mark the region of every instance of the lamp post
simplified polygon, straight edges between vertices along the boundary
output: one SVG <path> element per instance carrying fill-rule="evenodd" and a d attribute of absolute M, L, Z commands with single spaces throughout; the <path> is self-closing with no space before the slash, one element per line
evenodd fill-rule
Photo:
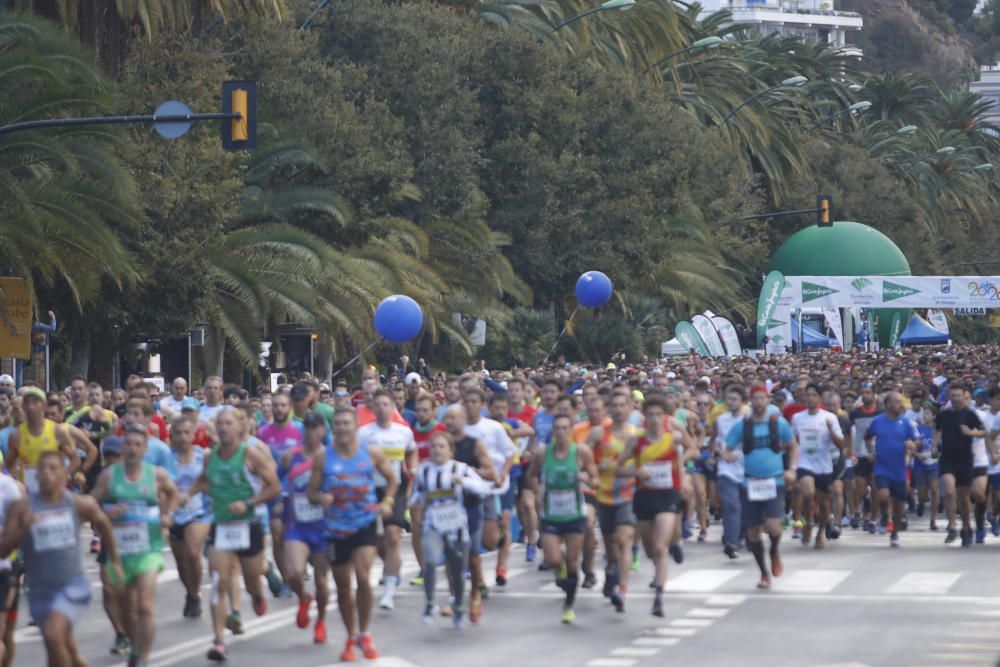
<path fill-rule="evenodd" d="M 819 128 L 827 122 L 840 116 L 869 109 L 873 104 L 869 101 L 862 101 L 850 105 L 846 108 L 840 111 L 830 115 L 812 125 L 808 130 L 811 132 Z"/>
<path fill-rule="evenodd" d="M 928 159 L 938 156 L 943 156 L 953 154 L 957 149 L 952 146 L 945 146 L 938 149 L 932 153 L 925 155 L 918 159 L 912 161 L 907 164 L 906 169 L 907 170 L 920 163 Z M 989 168 L 993 168 L 991 164 Z"/>
<path fill-rule="evenodd" d="M 685 53 L 713 47 L 721 44 L 724 40 L 717 36 L 710 36 L 697 40 L 687 47 L 670 53 L 651 65 L 648 69 L 655 69 L 669 60 L 674 57 Z"/>
<path fill-rule="evenodd" d="M 753 95 L 742 102 L 727 115 L 723 122 L 726 123 L 740 110 L 755 100 L 772 91 L 786 87 L 798 87 L 803 85 L 809 80 L 804 76 L 799 75 L 784 80 L 777 84 L 769 87 Z"/>
<path fill-rule="evenodd" d="M 585 17 L 601 12 L 619 9 L 622 10 L 627 10 L 635 4 L 635 0 L 608 0 L 600 5 L 585 12 L 575 16 L 559 24 L 552 29 L 550 34 L 556 32 L 566 26 Z"/>
<path fill-rule="evenodd" d="M 914 125 L 907 125 L 898 129 L 890 136 L 875 142 L 869 145 L 866 150 L 870 153 L 883 144 L 900 138 L 901 137 L 912 135 L 918 131 L 918 127 Z"/>

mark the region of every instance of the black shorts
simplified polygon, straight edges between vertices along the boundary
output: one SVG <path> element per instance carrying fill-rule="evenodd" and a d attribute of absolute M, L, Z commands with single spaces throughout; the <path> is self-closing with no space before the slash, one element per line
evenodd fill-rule
<path fill-rule="evenodd" d="M 383 526 L 396 526 L 404 529 L 406 522 L 405 518 L 406 506 L 406 495 L 405 486 L 401 484 L 398 489 L 394 500 L 392 515 L 388 518 L 383 517 Z M 376 488 L 376 497 L 379 503 L 385 498 L 385 493 L 386 489 L 384 488 Z"/>
<path fill-rule="evenodd" d="M 891 498 L 898 501 L 905 501 L 907 497 L 907 486 L 905 480 L 892 480 L 885 476 L 878 474 L 875 478 L 875 485 L 878 490 L 888 490 Z"/>
<path fill-rule="evenodd" d="M 988 466 L 979 466 L 973 468 L 973 478 L 983 477 L 987 476 L 988 472 Z"/>
<path fill-rule="evenodd" d="M 12 570 L 0 572 L 0 613 L 7 612 L 17 609 L 18 575 Z M 9 605 L 8 600 L 12 591 L 14 592 L 14 598 Z"/>
<path fill-rule="evenodd" d="M 653 521 L 657 515 L 663 513 L 679 513 L 681 508 L 681 495 L 675 488 L 666 490 L 638 490 L 635 494 L 633 502 L 633 510 L 638 521 Z"/>
<path fill-rule="evenodd" d="M 833 481 L 846 481 L 853 478 L 853 468 L 847 468 L 846 463 L 846 457 L 842 456 L 834 463 L 832 477 Z M 850 469 L 850 476 L 848 476 L 848 472 Z"/>
<path fill-rule="evenodd" d="M 517 477 L 516 482 L 517 486 L 516 491 L 516 498 L 520 500 L 525 490 L 529 488 L 528 471 L 528 466 L 522 466 L 522 473 Z"/>
<path fill-rule="evenodd" d="M 250 532 L 250 546 L 246 549 L 234 552 L 239 558 L 247 558 L 256 556 L 262 552 L 264 544 L 264 533 L 262 524 L 259 519 L 249 520 Z M 206 544 L 214 546 L 217 524 L 213 521 Z"/>
<path fill-rule="evenodd" d="M 767 520 L 773 520 L 780 519 L 784 514 L 784 490 L 780 486 L 776 497 L 772 499 L 761 501 L 746 501 L 744 508 L 744 515 L 746 526 L 753 527 L 763 526 Z"/>
<path fill-rule="evenodd" d="M 797 479 L 801 479 L 805 477 L 813 477 L 816 490 L 824 494 L 829 493 L 830 488 L 834 477 L 833 474 L 819 474 L 799 467 L 796 472 L 797 474 Z"/>
<path fill-rule="evenodd" d="M 716 471 L 714 466 L 709 464 L 709 460 L 707 459 L 697 458 L 699 459 L 694 460 L 694 467 L 692 471 L 693 474 L 699 474 L 705 476 L 707 481 L 715 481 L 716 477 Z"/>
<path fill-rule="evenodd" d="M 184 524 L 175 524 L 170 526 L 169 531 L 169 539 L 172 541 L 185 541 L 185 536 L 184 534 L 187 527 L 193 524 L 203 522 L 195 520 L 196 521 L 190 521 Z"/>
<path fill-rule="evenodd" d="M 865 479 L 869 479 L 873 472 L 873 463 L 871 457 L 858 457 L 858 460 L 854 468 L 856 476 Z"/>
<path fill-rule="evenodd" d="M 376 547 L 378 539 L 376 526 L 378 521 L 372 521 L 369 525 L 352 534 L 335 538 L 328 538 L 327 543 L 327 558 L 332 565 L 344 565 L 351 562 L 354 551 L 363 547 Z"/>
<path fill-rule="evenodd" d="M 956 486 L 965 487 L 971 486 L 974 475 L 973 466 L 969 463 L 962 463 L 941 459 L 939 465 L 941 478 L 945 475 L 951 475 L 954 477 Z"/>
<path fill-rule="evenodd" d="M 586 518 L 582 517 L 576 520 L 560 522 L 550 521 L 543 519 L 541 521 L 541 531 L 543 534 L 561 536 L 569 534 L 581 534 L 585 532 L 586 528 Z"/>

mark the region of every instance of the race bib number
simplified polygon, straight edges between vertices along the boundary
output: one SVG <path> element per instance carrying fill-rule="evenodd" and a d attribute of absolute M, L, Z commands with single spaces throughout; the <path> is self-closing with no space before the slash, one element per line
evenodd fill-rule
<path fill-rule="evenodd" d="M 235 551 L 242 551 L 250 548 L 250 524 L 244 521 L 238 521 L 236 522 L 228 522 L 216 524 L 214 546 L 220 550 Z"/>
<path fill-rule="evenodd" d="M 463 529 L 466 525 L 466 520 L 462 513 L 460 506 L 457 501 L 448 501 L 446 502 L 434 504 L 429 507 L 430 518 L 431 524 L 435 530 L 441 533 L 447 533 L 457 531 Z"/>
<path fill-rule="evenodd" d="M 655 461 L 644 464 L 642 469 L 651 475 L 642 483 L 647 487 L 657 489 L 673 489 L 672 461 Z"/>
<path fill-rule="evenodd" d="M 754 502 L 771 500 L 777 497 L 777 490 L 776 479 L 772 477 L 770 478 L 747 478 L 747 496 L 749 500 Z"/>
<path fill-rule="evenodd" d="M 293 498 L 294 508 L 294 515 L 297 521 L 303 523 L 310 523 L 322 520 L 324 516 L 324 512 L 322 507 L 310 503 L 306 494 L 295 494 Z"/>
<path fill-rule="evenodd" d="M 560 490 L 556 491 L 550 491 L 547 495 L 547 514 L 550 516 L 557 516 L 574 515 L 579 513 L 577 492 L 574 490 Z"/>
<path fill-rule="evenodd" d="M 819 432 L 813 429 L 803 429 L 799 435 L 801 446 L 806 453 L 811 455 L 815 453 L 819 447 L 820 437 Z"/>
<path fill-rule="evenodd" d="M 39 552 L 45 552 L 61 550 L 75 547 L 76 537 L 74 524 L 70 507 L 58 510 L 46 512 L 36 515 L 37 519 L 31 529 L 35 550 Z"/>
<path fill-rule="evenodd" d="M 37 493 L 39 490 L 37 475 L 37 469 L 33 467 L 28 467 L 26 466 L 23 471 L 24 481 L 25 486 L 28 492 Z"/>
<path fill-rule="evenodd" d="M 136 555 L 146 553 L 150 551 L 149 530 L 146 524 L 135 522 L 122 524 L 114 527 L 114 532 L 119 551 L 123 556 Z"/>

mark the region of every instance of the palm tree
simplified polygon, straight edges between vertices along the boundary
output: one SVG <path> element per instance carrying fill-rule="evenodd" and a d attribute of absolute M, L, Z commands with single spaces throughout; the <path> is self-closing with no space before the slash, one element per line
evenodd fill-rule
<path fill-rule="evenodd" d="M 117 233 L 135 224 L 131 203 L 136 195 L 133 181 L 114 153 L 123 142 L 119 134 L 99 126 L 24 131 L 0 136 L 0 255 L 5 273 L 24 277 L 33 288 L 38 284 L 70 291 L 78 309 L 98 295 L 103 280 L 126 281 L 136 278 L 135 268 Z M 26 13 L 0 12 L 0 87 L 6 92 L 0 108 L 0 125 L 43 118 L 85 116 L 103 112 L 111 106 L 112 89 L 93 66 L 93 58 L 56 27 Z"/>

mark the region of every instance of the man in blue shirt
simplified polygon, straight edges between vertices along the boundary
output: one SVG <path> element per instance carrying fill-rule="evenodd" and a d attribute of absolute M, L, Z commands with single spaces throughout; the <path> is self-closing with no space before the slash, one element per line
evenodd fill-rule
<path fill-rule="evenodd" d="M 920 436 L 915 424 L 904 415 L 904 406 L 902 394 L 892 390 L 885 399 L 885 411 L 873 419 L 865 433 L 865 440 L 869 447 L 874 449 L 874 477 L 880 507 L 884 518 L 887 513 L 890 498 L 892 506 L 892 520 L 890 532 L 890 547 L 899 547 L 898 531 L 903 519 L 904 504 L 907 498 L 906 479 L 906 456 L 915 452 Z"/>
<path fill-rule="evenodd" d="M 795 470 L 798 463 L 798 447 L 789 424 L 783 417 L 771 414 L 769 410 L 770 397 L 765 386 L 756 384 L 751 390 L 752 414 L 732 425 L 726 437 L 726 447 L 722 457 L 729 463 L 737 462 L 739 456 L 737 450 L 742 449 L 744 456 L 745 478 L 744 485 L 747 491 L 745 518 L 748 545 L 761 571 L 761 578 L 757 588 L 770 589 L 772 575 L 777 578 L 784 571 L 779 551 L 779 544 L 782 532 L 781 519 L 784 509 L 784 490 L 795 482 Z M 762 534 L 765 529 L 770 537 L 770 551 L 771 567 L 769 573 L 764 555 Z M 783 456 L 787 451 L 787 460 Z"/>

